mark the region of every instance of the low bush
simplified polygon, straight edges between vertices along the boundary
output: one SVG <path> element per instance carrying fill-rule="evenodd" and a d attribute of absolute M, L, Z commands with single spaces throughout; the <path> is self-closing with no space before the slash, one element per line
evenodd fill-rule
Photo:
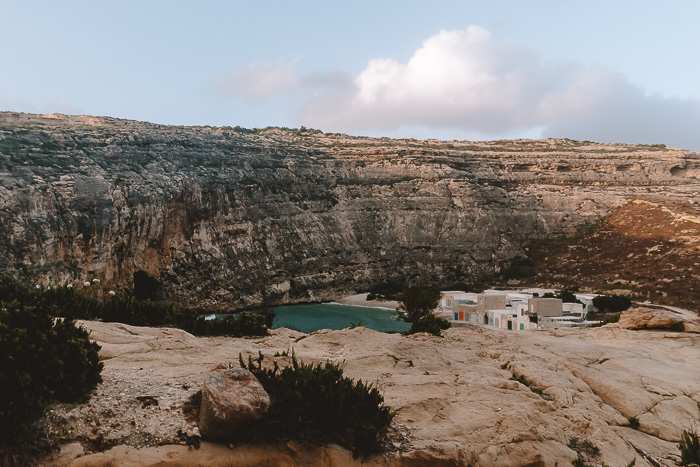
<path fill-rule="evenodd" d="M 0 396 L 0 441 L 4 444 L 11 442 L 29 431 L 33 422 L 42 414 L 45 406 L 53 400 L 71 402 L 83 399 L 101 380 L 102 363 L 98 360 L 99 345 L 90 341 L 88 332 L 70 320 L 53 320 L 45 310 L 25 306 L 16 300 L 10 303 L 3 303 L 0 312 Z"/>
<path fill-rule="evenodd" d="M 287 439 L 310 442 L 336 443 L 353 451 L 355 456 L 380 452 L 394 416 L 390 408 L 384 404 L 383 396 L 372 385 L 345 377 L 341 365 L 329 362 L 322 364 L 307 364 L 298 361 L 292 351 L 290 366 L 280 369 L 275 360 L 273 368 L 262 368 L 263 354 L 254 361 L 249 357 L 247 365 L 239 354 L 240 365 L 253 373 L 270 396 L 271 404 L 269 411 L 262 419 L 246 427 L 246 433 L 241 433 L 240 438 L 261 441 Z"/>
<path fill-rule="evenodd" d="M 399 294 L 403 291 L 405 287 L 401 283 L 393 281 L 388 282 L 376 284 L 371 287 L 367 296 L 367 300 L 373 300 L 377 299 L 384 300 L 395 300 L 398 294 Z"/>
<path fill-rule="evenodd" d="M 227 315 L 223 318 L 219 318 L 208 320 L 201 316 L 197 318 L 193 325 L 187 325 L 182 328 L 193 334 L 203 336 L 228 336 L 232 337 L 255 336 L 266 336 L 273 323 L 275 315 L 273 311 L 268 309 L 256 311 L 256 312 L 232 314 Z"/>
<path fill-rule="evenodd" d="M 681 437 L 681 441 L 678 447 L 679 447 L 681 456 L 681 461 L 680 465 L 687 466 L 700 465 L 700 441 L 698 433 L 694 430 L 684 430 Z"/>
<path fill-rule="evenodd" d="M 563 303 L 577 303 L 582 304 L 582 302 L 578 299 L 573 291 L 569 290 L 562 290 L 559 294 L 550 293 L 546 293 L 541 297 L 546 298 L 557 298 L 561 299 Z"/>
<path fill-rule="evenodd" d="M 518 279 L 530 278 L 537 275 L 535 268 L 530 266 L 524 266 L 514 265 L 509 267 L 503 271 L 502 276 L 505 280 Z"/>
<path fill-rule="evenodd" d="M 151 326 L 174 325 L 186 322 L 186 318 L 182 317 L 182 311 L 178 310 L 175 305 L 167 302 L 151 300 L 150 299 L 140 300 L 125 294 L 118 294 L 110 299 L 99 304 L 100 311 L 99 318 L 106 322 L 118 322 L 131 325 L 140 326 Z"/>
<path fill-rule="evenodd" d="M 612 294 L 614 295 L 602 295 L 598 296 L 593 299 L 593 304 L 601 313 L 616 313 L 621 312 L 627 309 L 631 306 L 632 302 L 630 298 L 622 295 Z"/>
<path fill-rule="evenodd" d="M 640 422 L 638 418 L 634 417 L 629 417 L 628 420 L 631 428 L 637 430 L 638 430 L 640 426 Z"/>
<path fill-rule="evenodd" d="M 527 278 L 534 277 L 537 273 L 534 267 L 535 265 L 533 261 L 528 258 L 522 257 L 515 257 L 507 266 L 503 268 L 501 275 L 505 280 Z"/>
<path fill-rule="evenodd" d="M 513 372 L 510 380 L 516 381 L 524 385 L 530 389 L 533 393 L 537 394 L 546 400 L 555 400 L 550 394 L 546 392 L 529 380 L 523 375 Z M 507 363 L 506 366 L 507 369 Z"/>
<path fill-rule="evenodd" d="M 196 335 L 223 335 L 235 337 L 250 336 L 264 336 L 272 325 L 275 315 L 270 309 L 251 313 L 230 314 L 223 319 L 205 320 L 202 316 L 202 311 L 181 308 L 170 302 L 151 299 L 139 299 L 134 296 L 122 293 L 111 295 L 103 300 L 93 296 L 96 285 L 91 285 L 88 289 L 81 291 L 69 286 L 42 288 L 31 287 L 6 276 L 0 276 L 0 304 L 15 300 L 27 306 L 41 310 L 48 316 L 76 319 L 93 320 L 99 319 L 108 322 L 117 322 L 137 326 L 167 326 L 180 328 Z"/>
<path fill-rule="evenodd" d="M 441 331 L 450 328 L 450 323 L 446 319 L 438 317 L 432 313 L 425 316 L 412 323 L 411 322 L 411 327 L 407 333 L 412 334 L 420 332 L 427 332 L 434 335 L 439 336 L 441 335 Z"/>
<path fill-rule="evenodd" d="M 600 457 L 600 448 L 588 440 L 580 440 L 574 437 L 569 440 L 567 446 L 577 453 L 577 457 L 571 463 L 576 467 L 592 467 L 589 461 Z"/>
<path fill-rule="evenodd" d="M 600 322 L 590 327 L 599 327 L 608 324 L 615 323 L 619 322 L 621 316 L 620 312 L 616 313 L 590 313 L 587 315 L 587 319 L 593 321 L 598 321 Z"/>

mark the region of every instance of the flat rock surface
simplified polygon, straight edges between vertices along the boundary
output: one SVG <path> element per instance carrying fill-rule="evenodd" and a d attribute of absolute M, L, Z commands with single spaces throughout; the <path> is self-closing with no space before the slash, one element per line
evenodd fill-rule
<path fill-rule="evenodd" d="M 276 455 L 279 461 L 301 463 L 310 450 L 293 445 L 234 448 L 205 444 L 199 452 L 184 446 L 156 446 L 183 443 L 176 431 L 191 431 L 195 425 L 182 411 L 182 406 L 208 376 L 237 365 L 239 352 L 245 357 L 263 352 L 267 364 L 272 364 L 274 353 L 293 348 L 300 360 L 345 362 L 345 375 L 374 383 L 383 393 L 386 401 L 397 413 L 395 450 L 379 463 L 394 465 L 569 465 L 577 454 L 566 446 L 572 437 L 589 440 L 601 449 L 600 463 L 623 466 L 636 457 L 638 466 L 652 465 L 639 453 L 658 459 L 661 465 L 672 465 L 678 454 L 677 444 L 682 431 L 700 418 L 700 371 L 700 335 L 659 331 L 631 331 L 611 325 L 602 328 L 511 332 L 475 327 L 447 329 L 444 339 L 422 334 L 409 337 L 376 332 L 362 327 L 337 331 L 321 331 L 308 335 L 280 328 L 265 338 L 197 338 L 178 330 L 133 327 L 115 323 L 83 322 L 103 348 L 104 380 L 87 404 L 76 406 L 58 405 L 50 408 L 50 429 L 66 443 L 79 440 L 87 454 L 121 444 L 108 451 L 76 458 L 72 465 L 229 465 L 237 454 L 254 464 Z M 352 456 L 338 447 L 316 452 L 317 465 L 353 465 Z M 514 372 L 527 378 L 531 387 L 510 379 Z M 628 427 L 628 417 L 639 418 L 639 431 Z M 279 364 L 289 361 L 287 357 L 276 357 Z M 530 390 L 539 387 L 545 398 Z"/>

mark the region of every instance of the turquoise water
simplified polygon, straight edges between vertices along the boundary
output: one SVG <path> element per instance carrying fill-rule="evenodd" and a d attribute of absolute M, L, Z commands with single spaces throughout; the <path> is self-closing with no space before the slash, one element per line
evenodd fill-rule
<path fill-rule="evenodd" d="M 275 316 L 272 329 L 285 327 L 295 329 L 305 333 L 309 333 L 322 329 L 338 330 L 350 327 L 353 323 L 357 324 L 361 321 L 362 326 L 382 332 L 393 331 L 403 332 L 409 329 L 410 325 L 404 322 L 397 321 L 393 311 L 385 309 L 361 307 L 326 303 L 328 304 L 295 305 L 274 307 Z"/>

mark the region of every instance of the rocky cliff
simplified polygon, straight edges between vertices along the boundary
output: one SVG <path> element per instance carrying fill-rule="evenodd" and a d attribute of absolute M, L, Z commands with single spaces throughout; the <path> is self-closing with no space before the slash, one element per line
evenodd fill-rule
<path fill-rule="evenodd" d="M 105 288 L 131 288 L 138 270 L 157 280 L 162 293 L 188 304 L 238 308 L 258 304 L 326 299 L 392 279 L 410 282 L 422 280 L 446 284 L 475 282 L 495 273 L 508 260 L 523 253 L 524 245 L 533 238 L 572 234 L 634 197 L 651 195 L 668 199 L 697 200 L 700 192 L 700 155 L 692 152 L 660 146 L 605 145 L 567 140 L 473 142 L 372 139 L 309 130 L 190 127 L 167 126 L 101 117 L 0 113 L 0 270 L 45 284 L 99 278 Z"/>

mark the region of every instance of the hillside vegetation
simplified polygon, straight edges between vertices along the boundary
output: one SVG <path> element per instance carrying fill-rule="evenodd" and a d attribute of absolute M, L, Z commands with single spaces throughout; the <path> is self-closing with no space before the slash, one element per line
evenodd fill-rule
<path fill-rule="evenodd" d="M 641 198 L 624 205 L 592 227 L 573 237 L 539 241 L 531 244 L 528 253 L 537 274 L 533 277 L 519 280 L 518 283 L 530 285 L 546 284 L 552 287 L 565 288 L 577 287 L 597 291 L 611 291 L 628 294 L 637 300 L 679 306 L 700 312 L 700 206 L 686 203 L 670 203 L 666 200 Z"/>

